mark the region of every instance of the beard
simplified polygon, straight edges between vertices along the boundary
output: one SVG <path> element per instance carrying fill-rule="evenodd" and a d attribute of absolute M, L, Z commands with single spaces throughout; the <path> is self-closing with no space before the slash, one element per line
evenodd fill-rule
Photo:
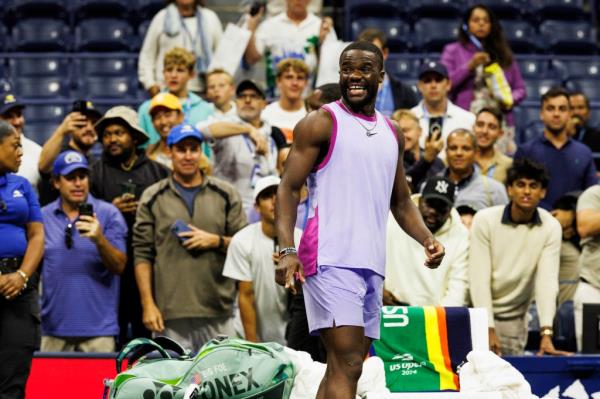
<path fill-rule="evenodd" d="M 95 145 L 96 141 L 94 141 L 90 144 L 81 140 L 79 137 L 73 136 L 72 137 L 74 142 L 77 146 L 80 149 L 85 153 L 86 153 Z"/>

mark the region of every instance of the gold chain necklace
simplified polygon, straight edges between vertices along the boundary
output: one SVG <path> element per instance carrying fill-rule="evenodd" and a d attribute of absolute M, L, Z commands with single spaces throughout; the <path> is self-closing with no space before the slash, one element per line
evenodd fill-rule
<path fill-rule="evenodd" d="M 121 168 L 125 171 L 130 171 L 133 167 L 137 159 L 137 154 L 134 154 L 134 157 L 128 162 L 130 163 L 121 163 Z"/>

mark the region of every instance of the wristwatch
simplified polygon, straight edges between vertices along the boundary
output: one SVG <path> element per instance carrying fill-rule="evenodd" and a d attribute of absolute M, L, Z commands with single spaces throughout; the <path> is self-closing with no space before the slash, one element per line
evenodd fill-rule
<path fill-rule="evenodd" d="M 550 327 L 542 327 L 540 330 L 540 336 L 542 337 L 547 336 L 552 337 L 553 335 L 553 329 Z"/>
<path fill-rule="evenodd" d="M 224 238 L 221 234 L 219 237 L 218 249 L 223 249 L 225 245 Z"/>

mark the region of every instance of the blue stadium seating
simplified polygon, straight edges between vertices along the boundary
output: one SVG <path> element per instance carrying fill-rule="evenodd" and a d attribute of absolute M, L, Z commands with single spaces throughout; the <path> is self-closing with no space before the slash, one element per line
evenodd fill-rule
<path fill-rule="evenodd" d="M 540 31 L 544 38 L 548 51 L 552 53 L 565 54 L 596 54 L 598 50 L 596 42 L 596 30 L 590 22 L 581 21 L 577 22 L 571 21 L 546 20 L 540 26 Z"/>
<path fill-rule="evenodd" d="M 66 111 L 64 107 L 60 105 L 27 105 L 24 111 L 25 116 L 27 124 L 28 125 L 32 123 L 34 124 L 45 123 L 60 123 L 66 115 Z"/>
<path fill-rule="evenodd" d="M 566 20 L 583 19 L 586 15 L 584 8 L 584 0 L 544 0 L 538 2 L 536 7 L 534 3 L 534 11 L 542 20 L 551 19 Z"/>
<path fill-rule="evenodd" d="M 114 55 L 114 56 L 98 58 L 94 57 L 88 57 L 77 59 L 75 61 L 75 70 L 78 76 L 126 76 L 136 80 L 137 76 L 136 63 L 134 59 L 130 57 Z"/>
<path fill-rule="evenodd" d="M 504 25 L 505 20 L 514 19 L 519 19 L 529 14 L 531 10 L 530 2 L 526 0 L 487 0 L 484 4 L 501 20 Z M 473 0 L 472 3 L 476 3 Z"/>
<path fill-rule="evenodd" d="M 146 34 L 148 28 L 151 22 L 151 20 L 145 20 L 140 23 L 138 27 L 138 35 L 141 41 L 143 42 L 143 40 Z"/>
<path fill-rule="evenodd" d="M 581 90 L 586 94 L 590 101 L 599 102 L 600 100 L 600 85 L 598 79 L 569 79 L 567 82 L 567 88 Z"/>
<path fill-rule="evenodd" d="M 400 0 L 372 0 L 368 1 L 360 0 L 346 0 L 345 4 L 346 14 L 348 17 L 352 18 L 371 16 L 376 16 L 392 18 L 401 17 L 404 13 L 404 2 Z"/>
<path fill-rule="evenodd" d="M 518 56 L 516 60 L 519 66 L 520 71 L 522 75 L 525 80 L 530 79 L 536 79 L 545 78 L 548 70 L 548 61 L 537 58 L 529 58 L 522 56 Z"/>
<path fill-rule="evenodd" d="M 35 77 L 49 76 L 58 77 L 68 80 L 70 76 L 70 64 L 68 59 L 60 55 L 52 56 L 45 56 L 21 58 L 9 58 L 9 62 L 10 74 L 13 78 L 30 76 Z"/>
<path fill-rule="evenodd" d="M 391 74 L 400 78 L 412 78 L 416 77 L 418 72 L 418 68 L 421 62 L 420 60 L 412 58 L 408 58 L 402 55 L 395 54 L 391 54 L 386 61 L 385 68 L 387 73 Z"/>
<path fill-rule="evenodd" d="M 69 15 L 68 10 L 68 1 L 64 0 L 11 0 L 7 5 L 7 9 L 13 20 L 17 21 L 22 19 L 33 18 L 46 18 L 51 17 L 55 19 L 67 20 Z"/>
<path fill-rule="evenodd" d="M 538 120 L 530 122 L 524 129 L 520 131 L 517 139 L 518 143 L 524 143 L 542 135 L 544 130 L 544 126 L 542 121 L 541 121 L 538 116 Z"/>
<path fill-rule="evenodd" d="M 155 14 L 161 9 L 165 6 L 164 0 L 137 0 L 136 13 L 141 21 L 151 20 Z"/>
<path fill-rule="evenodd" d="M 424 18 L 449 18 L 461 16 L 464 6 L 464 2 L 461 0 L 405 0 L 406 8 L 406 13 L 415 19 Z"/>
<path fill-rule="evenodd" d="M 459 21 L 454 19 L 442 19 L 424 18 L 415 22 L 414 27 L 414 45 L 416 50 L 426 52 L 441 52 L 441 51 L 445 45 L 456 40 Z"/>
<path fill-rule="evenodd" d="M 129 51 L 132 47 L 133 29 L 126 20 L 109 18 L 95 18 L 80 21 L 75 30 L 75 51 Z"/>
<path fill-rule="evenodd" d="M 406 40 L 409 30 L 409 26 L 401 20 L 389 18 L 371 17 L 361 18 L 354 21 L 351 26 L 352 34 L 352 38 L 356 39 L 362 30 L 369 28 L 377 28 L 383 31 L 387 37 L 387 45 L 391 52 L 400 52 L 405 50 L 408 48 L 408 44 Z"/>
<path fill-rule="evenodd" d="M 529 79 L 525 80 L 525 84 L 527 92 L 527 100 L 533 101 L 537 102 L 546 91 L 552 87 L 557 86 L 561 86 L 563 82 L 559 79 Z"/>
<path fill-rule="evenodd" d="M 4 24 L 0 22 L 0 51 L 5 51 L 7 46 L 6 40 L 7 36 L 7 29 Z"/>
<path fill-rule="evenodd" d="M 527 21 L 523 20 L 506 20 L 502 22 L 503 30 L 513 52 L 518 53 L 536 53 L 539 49 L 538 38 L 534 26 Z"/>
<path fill-rule="evenodd" d="M 135 98 L 136 96 L 137 81 L 133 80 L 129 77 L 119 76 L 114 77 L 106 76 L 83 76 L 77 85 L 78 89 L 77 91 L 80 97 L 89 98 L 93 100 Z"/>
<path fill-rule="evenodd" d="M 63 77 L 19 77 L 14 79 L 14 90 L 20 97 L 28 99 L 42 99 L 63 98 L 67 98 L 70 93 L 69 86 Z"/>
<path fill-rule="evenodd" d="M 71 0 L 73 3 L 73 12 L 76 20 L 91 18 L 105 17 L 118 18 L 127 18 L 129 15 L 130 7 L 132 2 L 128 0 Z"/>
<path fill-rule="evenodd" d="M 587 59 L 554 59 L 551 61 L 552 67 L 556 70 L 561 72 L 565 79 L 572 78 L 600 79 L 600 60 L 596 59 Z"/>
<path fill-rule="evenodd" d="M 67 51 L 69 47 L 69 29 L 65 22 L 57 19 L 37 18 L 19 20 L 12 30 L 12 49 L 18 51 L 40 51 L 44 52 L 61 51 Z"/>

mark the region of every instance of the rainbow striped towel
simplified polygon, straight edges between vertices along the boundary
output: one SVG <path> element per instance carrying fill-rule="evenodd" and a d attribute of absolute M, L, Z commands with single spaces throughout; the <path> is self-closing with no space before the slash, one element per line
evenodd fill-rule
<path fill-rule="evenodd" d="M 488 350 L 487 313 L 485 309 L 472 309 L 461 307 L 419 307 L 387 306 L 382 309 L 380 340 L 373 342 L 371 353 L 379 357 L 384 361 L 387 387 L 393 392 L 442 391 L 459 391 L 459 379 L 457 373 L 457 367 L 466 360 L 466 355 L 473 350 Z"/>

